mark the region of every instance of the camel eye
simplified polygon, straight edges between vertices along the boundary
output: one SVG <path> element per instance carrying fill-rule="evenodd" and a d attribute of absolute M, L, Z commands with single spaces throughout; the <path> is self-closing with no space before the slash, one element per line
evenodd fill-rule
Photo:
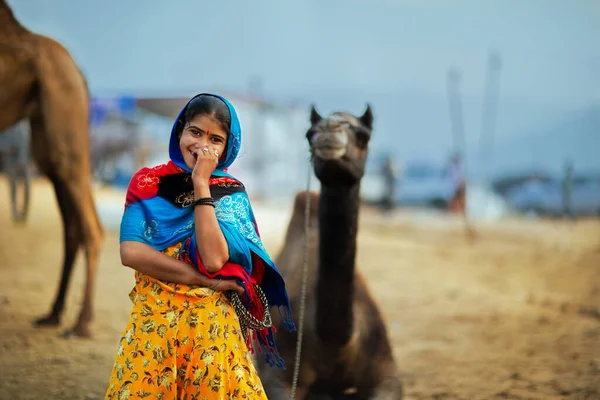
<path fill-rule="evenodd" d="M 366 148 L 370 139 L 370 132 L 364 129 L 360 129 L 356 131 L 356 142 L 358 146 L 362 148 Z"/>

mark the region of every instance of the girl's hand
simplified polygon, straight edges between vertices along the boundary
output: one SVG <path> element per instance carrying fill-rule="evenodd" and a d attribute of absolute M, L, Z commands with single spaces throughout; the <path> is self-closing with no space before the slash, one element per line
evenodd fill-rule
<path fill-rule="evenodd" d="M 230 290 L 234 291 L 239 294 L 238 295 L 242 296 L 245 292 L 245 291 L 244 287 L 239 284 L 236 280 L 232 279 L 222 279 L 217 285 L 217 286 L 213 288 L 214 290 L 223 291 L 230 291 Z"/>
<path fill-rule="evenodd" d="M 219 152 L 210 146 L 205 146 L 197 149 L 196 155 L 196 163 L 192 173 L 192 179 L 195 185 L 200 184 L 207 184 L 210 177 L 217 166 L 219 161 Z"/>

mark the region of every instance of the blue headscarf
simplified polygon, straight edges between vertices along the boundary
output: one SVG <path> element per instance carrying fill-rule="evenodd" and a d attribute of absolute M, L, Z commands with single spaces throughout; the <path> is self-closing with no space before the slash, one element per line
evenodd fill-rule
<path fill-rule="evenodd" d="M 224 185 L 227 189 L 211 186 L 211 193 L 215 200 L 215 211 L 218 222 L 229 247 L 229 262 L 241 266 L 247 274 L 251 275 L 257 261 L 261 261 L 264 272 L 261 287 L 270 305 L 279 308 L 286 330 L 291 331 L 296 329 L 291 315 L 291 309 L 283 278 L 264 247 L 258 234 L 256 222 L 249 198 L 242 184 L 236 179 L 225 171 L 235 160 L 240 150 L 242 134 L 236 111 L 229 101 L 218 95 L 203 93 L 192 98 L 181 111 L 172 128 L 169 146 L 170 163 L 152 168 L 144 168 L 134 175 L 129 185 L 125 210 L 121 224 L 120 241 L 137 241 L 145 243 L 160 251 L 183 241 L 185 252 L 191 256 L 189 261 L 198 266 L 201 262 L 197 253 L 196 236 L 194 226 L 194 210 L 190 205 L 193 198 L 193 185 L 190 178 L 191 169 L 186 165 L 179 144 L 178 122 L 182 121 L 186 110 L 191 101 L 202 95 L 213 96 L 220 99 L 227 105 L 230 115 L 230 123 L 225 156 L 219 162 L 213 174 L 213 178 L 229 179 L 230 184 Z M 283 361 L 277 354 L 272 330 L 259 339 L 259 343 L 264 351 L 267 363 L 284 368 Z"/>

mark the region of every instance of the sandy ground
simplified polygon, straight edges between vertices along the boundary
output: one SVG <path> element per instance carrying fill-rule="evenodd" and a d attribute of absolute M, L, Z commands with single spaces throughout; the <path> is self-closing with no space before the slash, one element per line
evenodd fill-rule
<path fill-rule="evenodd" d="M 508 220 L 501 223 L 478 225 L 479 237 L 472 243 L 466 239 L 458 222 L 451 219 L 402 212 L 386 222 L 369 210 L 362 213 L 359 240 L 359 262 L 387 319 L 395 355 L 405 380 L 407 399 L 600 399 L 600 222 L 592 220 L 573 223 Z M 56 290 L 62 259 L 62 230 L 52 190 L 46 181 L 36 181 L 29 220 L 26 226 L 16 226 L 10 221 L 6 181 L 0 180 L 0 399 L 99 399 L 103 396 L 117 344 L 131 307 L 127 295 L 133 284 L 132 271 L 120 265 L 115 217 L 120 215 L 123 193 L 103 189 L 96 191 L 102 214 L 111 230 L 107 234 L 99 267 L 92 339 L 62 339 L 59 333 L 74 322 L 81 303 L 83 284 L 83 262 L 78 260 L 61 328 L 36 329 L 31 324 L 33 319 L 49 311 Z M 267 246 L 274 255 L 280 246 L 290 204 L 283 204 L 280 212 L 272 207 L 257 207 L 256 213 Z"/>

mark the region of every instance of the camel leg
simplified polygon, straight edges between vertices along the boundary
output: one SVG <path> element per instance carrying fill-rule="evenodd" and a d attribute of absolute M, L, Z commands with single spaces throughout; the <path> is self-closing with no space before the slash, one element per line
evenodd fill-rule
<path fill-rule="evenodd" d="M 402 400 L 404 395 L 403 391 L 403 385 L 401 380 L 396 376 L 389 376 L 383 381 L 372 396 L 372 400 Z"/>
<path fill-rule="evenodd" d="M 81 243 L 80 238 L 77 221 L 75 216 L 72 211 L 74 206 L 72 197 L 70 197 L 66 187 L 61 180 L 51 177 L 63 222 L 64 258 L 63 263 L 62 274 L 58 291 L 50 314 L 35 321 L 35 324 L 39 326 L 52 326 L 60 324 L 60 317 L 64 308 L 65 299 L 76 255 Z"/>
<path fill-rule="evenodd" d="M 87 337 L 91 336 L 89 325 L 93 317 L 93 307 L 94 285 L 96 278 L 97 267 L 103 238 L 103 230 L 100 224 L 93 198 L 90 177 L 86 175 L 82 177 L 72 176 L 67 179 L 60 179 L 59 185 L 66 188 L 67 199 L 71 206 L 66 211 L 65 220 L 73 219 L 74 223 L 69 225 L 69 235 L 74 234 L 78 236 L 85 253 L 86 278 L 83 296 L 84 301 L 76 323 L 73 328 L 65 332 L 65 336 L 73 335 Z M 78 167 L 71 166 L 66 170 L 71 170 Z M 62 277 L 68 281 L 68 277 Z M 63 271 L 69 273 L 71 271 Z"/>
<path fill-rule="evenodd" d="M 85 337 L 90 337 L 89 323 L 92 319 L 92 300 L 98 260 L 103 237 L 103 230 L 96 211 L 92 194 L 90 174 L 80 169 L 89 167 L 89 162 L 82 162 L 81 157 L 90 157 L 81 150 L 81 143 L 71 140 L 61 141 L 63 156 L 54 158 L 47 150 L 52 145 L 57 144 L 47 142 L 47 129 L 42 118 L 32 118 L 32 148 L 34 156 L 40 168 L 53 181 L 64 225 L 65 239 L 65 257 L 61 282 L 53 310 L 49 317 L 42 320 L 48 324 L 57 320 L 63 307 L 67 288 L 69 282 L 76 253 L 80 246 L 85 250 L 86 274 L 86 282 L 84 290 L 84 299 L 81 311 L 74 327 L 66 332 L 65 336 L 75 335 Z"/>
<path fill-rule="evenodd" d="M 100 254 L 104 234 L 94 202 L 91 183 L 91 175 L 85 174 L 82 176 L 73 177 L 65 182 L 68 188 L 69 193 L 73 200 L 73 209 L 76 213 L 78 225 L 78 230 L 81 234 L 82 246 L 85 252 L 86 274 L 86 280 L 84 290 L 84 301 L 77 321 L 74 327 L 67 333 L 83 337 L 87 337 L 91 336 L 89 325 L 93 316 L 93 300 L 97 270 L 97 266 Z M 78 167 L 73 164 L 69 169 Z"/>

